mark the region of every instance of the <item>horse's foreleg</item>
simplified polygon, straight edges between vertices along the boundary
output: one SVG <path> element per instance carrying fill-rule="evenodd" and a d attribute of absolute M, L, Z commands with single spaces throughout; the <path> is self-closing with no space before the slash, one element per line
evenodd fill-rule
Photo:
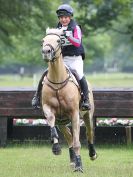
<path fill-rule="evenodd" d="M 86 129 L 86 135 L 88 143 L 89 155 L 91 160 L 95 160 L 97 157 L 97 156 L 94 145 L 94 130 L 92 117 L 91 112 L 88 111 L 84 116 L 83 118 L 85 123 Z"/>
<path fill-rule="evenodd" d="M 52 148 L 52 152 L 56 155 L 62 154 L 61 153 L 61 149 L 59 143 L 59 138 L 55 125 L 55 116 L 52 112 L 50 108 L 51 107 L 49 107 L 46 105 L 44 105 L 43 108 L 45 117 L 47 118 L 48 124 L 50 126 L 51 132 L 51 141 L 53 145 Z"/>
<path fill-rule="evenodd" d="M 58 142 L 59 138 L 58 134 L 56 128 L 57 127 L 51 127 L 51 141 L 53 145 L 52 148 L 52 152 L 56 155 L 60 155 L 61 153 L 61 148 L 59 144 L 59 140 Z"/>

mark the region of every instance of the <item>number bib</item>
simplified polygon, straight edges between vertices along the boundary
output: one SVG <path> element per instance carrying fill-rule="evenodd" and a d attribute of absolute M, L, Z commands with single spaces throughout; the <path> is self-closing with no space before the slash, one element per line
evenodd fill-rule
<path fill-rule="evenodd" d="M 72 45 L 67 38 L 63 35 L 59 36 L 61 37 L 61 45 L 64 46 Z"/>
<path fill-rule="evenodd" d="M 68 39 L 63 35 L 61 35 L 61 42 L 62 46 L 65 46 L 72 45 Z M 70 31 L 64 30 L 64 32 L 69 33 L 72 37 L 72 31 Z"/>

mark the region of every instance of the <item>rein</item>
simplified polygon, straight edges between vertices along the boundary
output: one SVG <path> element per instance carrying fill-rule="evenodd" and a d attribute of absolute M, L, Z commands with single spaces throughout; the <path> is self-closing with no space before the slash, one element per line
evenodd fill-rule
<path fill-rule="evenodd" d="M 57 81 L 56 83 L 49 80 L 46 74 L 46 77 L 49 83 L 50 81 L 50 83 L 55 85 L 58 84 L 56 85 L 60 84 L 64 84 L 60 86 L 62 87 L 58 88 L 55 88 L 51 85 L 47 83 L 46 84 L 51 88 L 56 91 L 60 90 L 67 85 L 68 82 L 71 77 L 69 70 L 67 70 L 69 74 L 70 75 L 66 78 L 67 79 L 63 81 L 58 83 Z"/>

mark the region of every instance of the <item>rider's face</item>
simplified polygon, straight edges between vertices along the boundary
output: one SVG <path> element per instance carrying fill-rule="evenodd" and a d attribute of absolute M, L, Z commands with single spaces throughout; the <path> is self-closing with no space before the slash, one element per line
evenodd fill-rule
<path fill-rule="evenodd" d="M 70 24 L 71 17 L 69 16 L 62 16 L 60 17 L 59 18 L 59 22 L 64 26 L 68 26 L 69 22 Z"/>

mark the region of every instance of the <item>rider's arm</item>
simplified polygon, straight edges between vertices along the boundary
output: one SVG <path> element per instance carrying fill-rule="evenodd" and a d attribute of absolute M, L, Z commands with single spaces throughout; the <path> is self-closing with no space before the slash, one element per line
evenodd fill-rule
<path fill-rule="evenodd" d="M 74 32 L 73 36 L 71 35 L 66 38 L 76 47 L 79 47 L 81 43 L 81 41 L 82 35 L 81 30 L 79 26 L 76 26 L 74 30 Z"/>

